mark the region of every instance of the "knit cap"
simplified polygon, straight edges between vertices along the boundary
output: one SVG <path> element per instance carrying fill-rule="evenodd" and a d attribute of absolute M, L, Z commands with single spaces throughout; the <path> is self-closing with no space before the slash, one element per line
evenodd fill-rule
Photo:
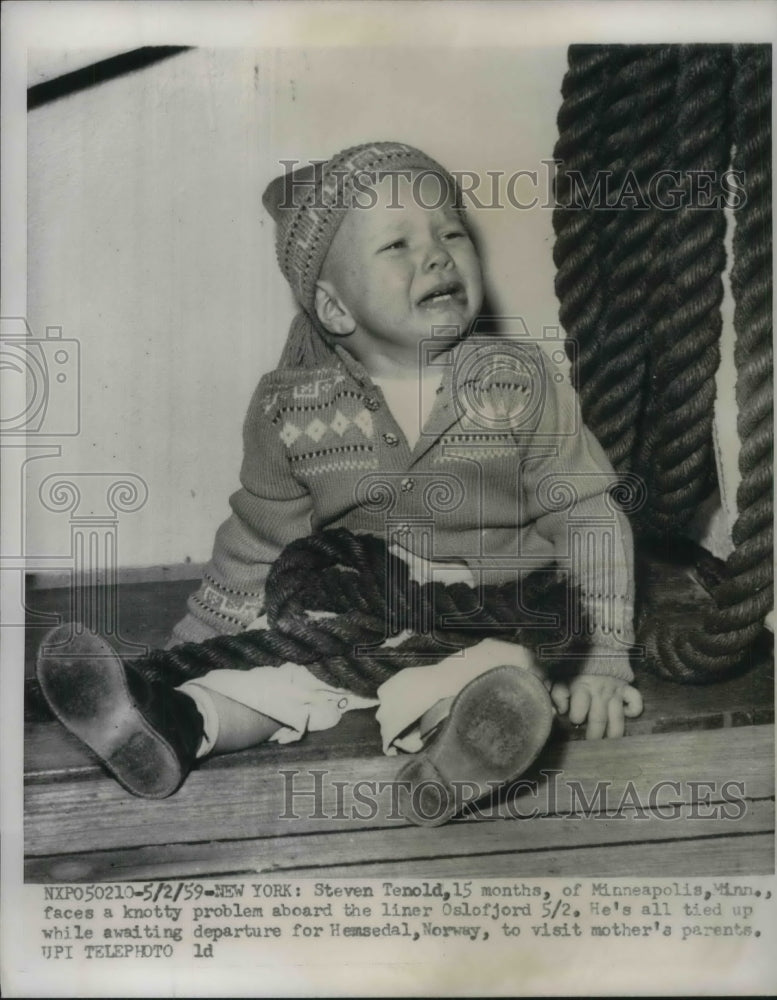
<path fill-rule="evenodd" d="M 459 189 L 451 175 L 440 164 L 417 148 L 394 140 L 368 143 L 346 149 L 324 162 L 311 164 L 278 177 L 269 184 L 263 196 L 263 204 L 276 223 L 276 251 L 279 264 L 298 301 L 308 315 L 315 322 L 315 289 L 327 252 L 350 205 L 365 204 L 363 190 L 361 195 L 353 183 L 360 178 L 375 182 L 379 176 L 395 172 L 424 171 L 442 176 L 458 196 Z"/>

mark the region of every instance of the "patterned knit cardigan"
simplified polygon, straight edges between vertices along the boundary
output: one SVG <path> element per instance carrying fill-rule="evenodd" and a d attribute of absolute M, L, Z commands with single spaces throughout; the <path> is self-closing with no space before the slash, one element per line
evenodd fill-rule
<path fill-rule="evenodd" d="M 281 368 L 261 378 L 245 420 L 241 487 L 230 499 L 232 514 L 220 528 L 200 589 L 189 598 L 187 616 L 176 626 L 170 645 L 241 632 L 265 611 L 264 589 L 270 567 L 286 545 L 312 532 L 337 527 L 375 534 L 439 561 L 464 562 L 479 583 L 500 583 L 556 563 L 580 589 L 592 646 L 582 671 L 632 679 L 628 653 L 633 640 L 633 553 L 630 526 L 622 510 L 623 498 L 633 504 L 635 491 L 614 473 L 597 441 L 582 424 L 575 392 L 544 350 L 533 342 L 474 336 L 430 363 L 439 365 L 441 376 L 429 417 L 414 448 L 410 448 L 379 390 L 362 366 L 340 347 L 331 352 L 331 363 L 314 367 Z"/>

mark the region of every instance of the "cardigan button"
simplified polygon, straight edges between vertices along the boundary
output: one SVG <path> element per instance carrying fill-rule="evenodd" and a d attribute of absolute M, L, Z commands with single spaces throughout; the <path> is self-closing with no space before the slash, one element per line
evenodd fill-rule
<path fill-rule="evenodd" d="M 369 397 L 364 400 L 364 405 L 367 410 L 374 412 L 380 408 L 380 404 L 379 400 L 373 397 Z"/>
<path fill-rule="evenodd" d="M 385 443 L 391 447 L 397 446 L 399 442 L 397 436 L 391 433 L 386 433 L 382 435 Z"/>

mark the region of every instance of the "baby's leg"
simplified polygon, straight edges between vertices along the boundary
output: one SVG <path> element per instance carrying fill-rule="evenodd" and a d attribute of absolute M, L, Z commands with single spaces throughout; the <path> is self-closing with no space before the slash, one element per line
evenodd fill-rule
<path fill-rule="evenodd" d="M 285 743 L 298 738 L 308 729 L 325 729 L 336 724 L 344 710 L 377 704 L 323 684 L 303 668 L 288 663 L 278 668 L 264 667 L 247 671 L 217 670 L 175 689 L 165 683 L 149 680 L 129 662 L 124 664 L 105 640 L 88 632 L 71 638 L 69 625 L 53 630 L 44 640 L 38 656 L 37 675 L 41 690 L 53 713 L 66 728 L 96 754 L 116 779 L 131 793 L 142 797 L 163 798 L 173 794 L 182 784 L 198 757 L 241 749 L 271 738 Z"/>
<path fill-rule="evenodd" d="M 507 665 L 532 673 L 545 682 L 544 673 L 530 649 L 502 640 L 489 638 L 468 649 L 462 650 L 439 662 L 428 666 L 408 668 L 397 673 L 378 689 L 380 705 L 376 716 L 381 728 L 384 752 L 392 756 L 399 751 L 415 753 L 423 747 L 425 737 L 447 714 L 456 696 L 473 680 L 496 667 Z"/>
<path fill-rule="evenodd" d="M 195 695 L 193 699 L 205 722 L 205 732 L 208 733 L 207 718 L 211 709 L 217 719 L 216 735 L 210 753 L 215 755 L 242 750 L 269 740 L 281 727 L 280 723 L 266 715 L 215 691 L 209 691 L 206 696 L 210 699 L 210 705 L 203 713 L 202 700 Z M 193 696 L 191 688 L 183 693 Z"/>
<path fill-rule="evenodd" d="M 319 680 L 303 666 L 287 663 L 277 667 L 258 667 L 248 670 L 219 669 L 184 684 L 177 690 L 193 700 L 204 722 L 204 735 L 197 757 L 236 751 L 270 739 L 283 743 L 299 740 L 305 732 L 328 729 L 337 724 L 346 710 L 376 706 L 378 700 L 361 698 L 344 689 L 334 688 Z"/>
<path fill-rule="evenodd" d="M 432 666 L 406 669 L 393 677 L 379 689 L 381 704 L 378 712 L 386 753 L 396 753 L 397 747 L 414 753 L 396 776 L 400 812 L 411 822 L 422 825 L 439 825 L 461 811 L 463 807 L 519 776 L 532 764 L 546 742 L 551 729 L 553 710 L 545 679 L 530 652 L 523 647 L 490 639 Z"/>
<path fill-rule="evenodd" d="M 91 633 L 71 634 L 71 626 L 63 625 L 46 635 L 38 655 L 37 677 L 42 693 L 55 716 L 68 730 L 95 753 L 119 782 L 131 793 L 142 797 L 164 798 L 176 791 L 190 770 L 202 740 L 203 723 L 193 700 L 164 683 L 149 680 L 129 663 L 124 664 L 105 640 Z"/>

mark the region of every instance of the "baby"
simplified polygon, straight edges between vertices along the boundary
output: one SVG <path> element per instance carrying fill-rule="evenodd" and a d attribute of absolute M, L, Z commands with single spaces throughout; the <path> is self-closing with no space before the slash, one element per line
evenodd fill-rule
<path fill-rule="evenodd" d="M 350 709 L 376 707 L 386 753 L 413 752 L 397 778 L 408 788 L 402 811 L 413 822 L 443 822 L 486 789 L 518 777 L 537 756 L 549 734 L 554 707 L 594 738 L 622 736 L 625 718 L 643 709 L 629 664 L 633 599 L 631 536 L 627 520 L 609 500 L 614 475 L 600 446 L 580 422 L 575 393 L 541 350 L 500 351 L 498 338 L 467 337 L 483 304 L 483 274 L 452 176 L 426 154 L 400 142 L 376 142 L 346 150 L 325 163 L 288 173 L 268 186 L 263 202 L 277 224 L 277 259 L 302 309 L 294 321 L 279 367 L 260 381 L 245 421 L 242 488 L 231 497 L 232 515 L 220 528 L 201 588 L 189 599 L 189 613 L 176 627 L 170 646 L 263 627 L 269 568 L 288 544 L 321 529 L 341 527 L 386 538 L 386 507 L 370 502 L 370 483 L 388 483 L 393 491 L 391 547 L 418 581 L 466 582 L 474 587 L 523 578 L 531 570 L 563 563 L 580 589 L 590 640 L 584 660 L 571 680 L 550 682 L 540 658 L 521 645 L 489 637 L 436 663 L 400 669 L 376 689 L 350 690 L 299 664 L 213 671 L 175 688 L 146 680 L 95 636 L 83 635 L 65 656 L 40 655 L 37 671 L 42 690 L 58 719 L 97 753 L 120 782 L 136 795 L 163 797 L 177 790 L 198 757 L 241 749 L 268 739 L 284 742 L 333 725 Z M 438 483 L 459 500 L 435 507 L 428 486 Z M 554 502 L 553 483 L 571 486 L 573 498 L 566 507 Z M 429 802 L 428 788 L 446 800 L 440 809 Z M 453 795 L 454 786 L 468 784 L 467 795 Z"/>

